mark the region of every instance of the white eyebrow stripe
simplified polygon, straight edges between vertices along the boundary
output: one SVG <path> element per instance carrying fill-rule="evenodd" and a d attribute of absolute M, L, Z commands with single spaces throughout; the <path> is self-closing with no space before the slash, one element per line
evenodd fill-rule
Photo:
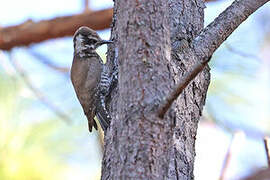
<path fill-rule="evenodd" d="M 89 37 L 88 35 L 89 40 L 93 40 L 97 41 L 100 40 L 96 37 L 94 37 L 90 35 Z"/>

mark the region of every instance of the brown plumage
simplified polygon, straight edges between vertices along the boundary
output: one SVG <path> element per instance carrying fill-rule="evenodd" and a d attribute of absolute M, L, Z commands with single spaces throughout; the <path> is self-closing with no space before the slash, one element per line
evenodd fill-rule
<path fill-rule="evenodd" d="M 71 69 L 71 80 L 75 90 L 78 99 L 81 105 L 88 120 L 89 130 L 91 133 L 93 125 L 97 130 L 97 124 L 94 119 L 96 112 L 96 107 L 98 84 L 99 83 L 103 66 L 102 60 L 96 52 L 96 48 L 103 44 L 107 43 L 111 43 L 111 41 L 106 41 L 101 39 L 96 32 L 91 29 L 87 27 L 80 27 L 75 33 L 73 38 L 74 48 L 74 56 Z M 104 126 L 101 121 L 102 128 Z"/>

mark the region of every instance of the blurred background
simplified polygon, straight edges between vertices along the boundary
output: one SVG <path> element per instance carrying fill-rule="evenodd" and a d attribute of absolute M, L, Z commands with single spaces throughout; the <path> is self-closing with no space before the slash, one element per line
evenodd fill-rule
<path fill-rule="evenodd" d="M 73 56 L 73 45 L 71 35 L 63 38 L 52 39 L 29 45 L 30 46 L 15 47 L 7 51 L 0 50 L 0 180 L 34 180 L 51 179 L 80 180 L 99 179 L 101 172 L 102 150 L 102 134 L 97 131 L 89 134 L 86 118 L 77 99 L 69 78 L 69 70 Z M 211 68 L 211 82 L 202 119 L 199 126 L 196 144 L 195 180 L 239 179 L 259 169 L 267 167 L 267 159 L 263 139 L 270 134 L 270 35 L 270 4 L 268 3 L 247 19 L 226 41 L 215 53 L 210 64 Z M 0 7 L 0 32 L 7 27 L 21 24 L 25 26 L 29 23 L 38 23 L 43 20 L 52 20 L 59 17 L 88 13 L 94 13 L 113 7 L 113 0 L 100 1 L 96 0 L 52 0 L 42 1 L 32 0 L 16 1 L 12 0 L 8 1 L 3 0 Z M 205 16 L 205 25 L 213 21 L 216 16 L 232 3 L 232 0 L 214 0 L 206 3 Z M 110 29 L 99 28 L 98 34 L 104 39 L 110 39 Z M 106 46 L 102 46 L 97 52 L 105 59 Z"/>

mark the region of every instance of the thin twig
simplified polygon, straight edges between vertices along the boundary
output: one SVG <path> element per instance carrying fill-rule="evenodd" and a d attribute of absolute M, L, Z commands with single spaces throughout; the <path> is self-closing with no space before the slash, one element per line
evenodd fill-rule
<path fill-rule="evenodd" d="M 269 137 L 265 137 L 264 140 L 264 144 L 267 158 L 268 167 L 270 168 L 270 153 L 269 140 L 270 142 Z"/>
<path fill-rule="evenodd" d="M 176 86 L 176 87 L 168 97 L 166 98 L 158 111 L 158 117 L 163 118 L 164 118 L 165 113 L 166 113 L 172 104 L 183 91 L 194 78 L 202 71 L 209 61 L 211 59 L 209 58 L 204 61 L 205 62 L 195 64 L 190 71 L 185 74 L 180 81 Z"/>
<path fill-rule="evenodd" d="M 226 43 L 225 42 L 225 47 L 231 52 L 240 56 L 247 58 L 256 59 L 258 61 L 262 62 L 262 60 L 257 56 L 253 54 L 251 54 L 244 52 L 241 51 L 236 49 L 230 45 Z"/>
<path fill-rule="evenodd" d="M 68 124 L 72 122 L 70 118 L 68 116 L 52 103 L 51 103 L 45 95 L 38 89 L 33 85 L 31 81 L 28 77 L 27 73 L 16 63 L 16 61 L 11 58 L 10 59 L 10 60 L 14 68 L 18 73 L 28 87 L 38 99 L 52 111 L 63 120 Z"/>
<path fill-rule="evenodd" d="M 230 163 L 232 154 L 231 150 L 233 139 L 232 139 L 226 153 L 224 161 L 222 167 L 220 175 L 219 180 L 224 180 L 225 178 L 226 173 Z"/>
<path fill-rule="evenodd" d="M 214 106 L 213 108 L 210 102 L 205 109 L 207 114 L 209 114 L 208 116 L 210 116 L 210 120 L 208 120 L 214 123 L 212 124 L 214 124 L 225 130 L 228 133 L 232 133 L 238 128 L 234 126 L 233 123 L 230 123 L 226 122 L 225 124 L 225 121 L 221 119 L 218 120 L 216 113 L 214 109 Z M 241 131 L 243 131 L 245 135 L 249 138 L 255 139 L 256 140 L 260 140 L 266 136 L 270 136 L 270 134 L 268 133 L 262 132 L 253 128 L 248 127 L 244 126 L 241 126 Z M 205 117 L 207 118 L 209 117 Z"/>
<path fill-rule="evenodd" d="M 38 61 L 52 69 L 58 72 L 64 73 L 68 73 L 69 72 L 69 68 L 65 67 L 61 67 L 55 64 L 54 61 L 52 61 L 45 56 L 37 52 L 30 50 L 27 51 L 27 52 L 38 60 Z"/>
<path fill-rule="evenodd" d="M 235 132 L 232 137 L 231 140 L 230 144 L 227 150 L 227 153 L 226 153 L 222 168 L 220 175 L 220 176 L 219 180 L 224 180 L 226 176 L 227 171 L 230 164 L 232 155 L 237 147 L 237 145 L 240 143 L 235 141 L 239 141 L 241 137 L 243 134 L 243 132 L 241 131 L 237 131 L 239 132 Z"/>
<path fill-rule="evenodd" d="M 90 11 L 89 4 L 89 0 L 84 0 L 84 12 L 89 12 Z"/>

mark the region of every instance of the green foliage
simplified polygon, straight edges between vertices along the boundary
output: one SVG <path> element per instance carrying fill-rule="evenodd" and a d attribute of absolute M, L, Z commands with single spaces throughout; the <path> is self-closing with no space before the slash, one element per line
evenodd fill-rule
<path fill-rule="evenodd" d="M 4 74 L 0 74 L 0 153 L 0 180 L 29 180 L 33 179 L 37 180 L 48 179 L 52 180 L 55 179 L 62 179 L 61 174 L 66 167 L 61 159 L 55 157 L 56 154 L 51 151 L 52 147 L 57 147 L 56 144 L 60 142 L 53 137 L 57 132 L 60 123 L 57 121 L 50 120 L 32 123 L 28 122 L 22 118 L 23 112 L 29 110 L 26 102 L 32 99 L 23 98 L 21 95 L 25 90 L 19 81 L 12 77 L 5 76 Z M 62 143 L 65 147 L 61 146 L 61 150 L 58 150 L 59 154 L 65 154 L 71 150 L 69 144 Z"/>

